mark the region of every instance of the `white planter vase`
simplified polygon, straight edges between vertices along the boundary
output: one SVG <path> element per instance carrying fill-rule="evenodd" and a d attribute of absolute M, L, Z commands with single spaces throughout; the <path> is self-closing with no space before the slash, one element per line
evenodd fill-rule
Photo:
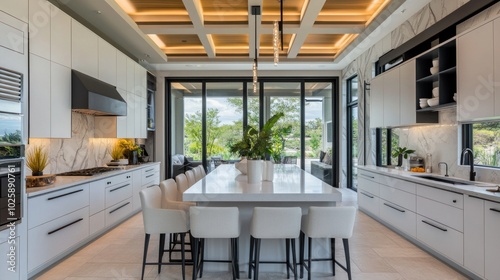
<path fill-rule="evenodd" d="M 256 184 L 261 182 L 262 181 L 263 169 L 263 161 L 261 160 L 247 160 L 247 180 L 249 184 Z"/>
<path fill-rule="evenodd" d="M 242 174 L 246 175 L 247 173 L 247 159 L 245 158 L 243 159 L 239 162 L 235 163 L 235 168 L 241 172 Z"/>
<path fill-rule="evenodd" d="M 273 181 L 274 175 L 274 163 L 271 161 L 264 161 L 263 169 L 264 167 L 263 174 L 263 181 Z"/>

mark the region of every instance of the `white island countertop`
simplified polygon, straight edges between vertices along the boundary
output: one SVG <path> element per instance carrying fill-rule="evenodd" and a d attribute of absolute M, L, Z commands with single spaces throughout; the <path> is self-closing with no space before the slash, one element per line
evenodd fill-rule
<path fill-rule="evenodd" d="M 342 194 L 335 188 L 294 165 L 275 165 L 274 170 L 274 179 L 272 182 L 268 181 L 263 181 L 257 184 L 248 184 L 246 175 L 241 174 L 232 164 L 223 164 L 196 183 L 183 194 L 183 201 L 202 202 L 307 202 L 340 202 L 342 199 Z"/>

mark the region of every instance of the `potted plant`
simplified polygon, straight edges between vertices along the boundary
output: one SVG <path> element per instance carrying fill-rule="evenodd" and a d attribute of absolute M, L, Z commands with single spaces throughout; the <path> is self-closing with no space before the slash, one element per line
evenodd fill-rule
<path fill-rule="evenodd" d="M 249 183 L 256 183 L 262 181 L 262 159 L 264 159 L 266 154 L 271 154 L 273 141 L 272 138 L 274 133 L 273 128 L 279 119 L 285 115 L 281 112 L 274 115 L 265 123 L 261 131 L 259 131 L 250 125 L 244 130 L 242 139 L 230 146 L 230 152 L 233 153 L 239 154 L 239 156 L 247 158 L 247 174 Z"/>
<path fill-rule="evenodd" d="M 398 166 L 402 166 L 403 164 L 403 158 L 406 160 L 408 160 L 408 156 L 413 153 L 415 152 L 415 150 L 409 149 L 406 147 L 399 147 L 395 149 L 392 154 L 393 157 L 398 158 Z"/>
<path fill-rule="evenodd" d="M 110 152 L 109 153 L 112 159 L 111 162 L 120 162 L 121 158 L 122 160 L 124 156 L 124 147 L 123 149 L 119 142 L 117 142 L 112 148 Z"/>
<path fill-rule="evenodd" d="M 126 139 L 121 139 L 118 141 L 118 145 L 123 149 L 123 154 L 124 156 L 125 154 L 128 159 L 128 164 L 131 165 L 137 165 L 138 163 L 138 159 L 139 155 L 142 151 L 139 145 L 135 144 L 136 143 L 132 140 Z"/>
<path fill-rule="evenodd" d="M 26 164 L 28 168 L 32 171 L 32 176 L 41 176 L 43 175 L 43 171 L 46 167 L 48 164 L 48 153 L 40 146 L 34 146 L 27 152 L 26 159 Z"/>

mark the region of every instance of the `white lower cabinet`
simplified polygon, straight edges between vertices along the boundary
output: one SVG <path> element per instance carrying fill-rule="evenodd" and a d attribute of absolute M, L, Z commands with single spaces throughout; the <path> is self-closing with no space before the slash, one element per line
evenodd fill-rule
<path fill-rule="evenodd" d="M 469 196 L 465 196 L 464 201 L 464 266 L 469 270 L 482 277 L 484 277 L 485 267 L 485 231 L 484 208 L 484 201 L 485 200 Z"/>
<path fill-rule="evenodd" d="M 28 233 L 28 271 L 31 271 L 56 257 L 76 244 L 89 236 L 89 216 L 88 207 L 85 207 L 56 219 L 29 230 Z"/>
<path fill-rule="evenodd" d="M 385 221 L 391 225 L 404 232 L 410 236 L 414 238 L 416 237 L 416 214 L 413 212 L 398 205 L 382 199 L 380 199 L 380 209 L 379 207 L 380 218 Z"/>
<path fill-rule="evenodd" d="M 0 257 L 0 261 L 2 264 L 2 269 L 0 269 L 0 279 L 5 280 L 17 280 L 21 279 L 20 276 L 20 270 L 19 266 L 20 260 L 19 261 L 20 256 L 19 252 L 21 251 L 19 249 L 22 245 L 19 243 L 21 238 L 17 237 L 18 238 L 12 239 L 9 244 L 9 241 L 0 240 L 0 252 L 2 252 Z M 14 257 L 13 264 L 17 264 L 13 267 L 14 271 L 9 270 L 11 258 L 12 254 Z M 12 252 L 11 249 L 15 249 Z"/>
<path fill-rule="evenodd" d="M 142 182 L 142 170 L 137 170 L 133 172 L 133 211 L 137 211 L 142 208 L 141 207 L 140 195 L 139 194 L 142 189 L 143 189 Z"/>
<path fill-rule="evenodd" d="M 495 279 L 499 279 L 500 275 L 500 267 L 499 263 L 500 257 L 500 237 L 499 239 L 500 231 L 500 203 L 493 202 L 489 201 L 485 201 L 484 207 L 485 229 L 485 278 L 491 280 Z"/>
<path fill-rule="evenodd" d="M 417 213 L 424 216 L 428 217 L 434 220 L 444 224 L 457 230 L 463 233 L 463 210 L 456 208 L 437 202 L 433 200 L 417 196 Z"/>
<path fill-rule="evenodd" d="M 379 215 L 379 198 L 373 194 L 370 193 L 366 191 L 358 189 L 358 203 L 359 207 L 377 216 Z"/>
<path fill-rule="evenodd" d="M 133 206 L 132 198 L 130 196 L 129 198 L 114 205 L 106 209 L 104 214 L 105 218 L 105 224 L 107 227 L 113 225 L 122 220 L 126 217 L 132 212 Z"/>

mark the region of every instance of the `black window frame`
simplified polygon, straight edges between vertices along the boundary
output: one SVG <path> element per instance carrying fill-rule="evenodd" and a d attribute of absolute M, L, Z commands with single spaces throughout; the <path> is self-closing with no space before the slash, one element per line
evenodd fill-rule
<path fill-rule="evenodd" d="M 380 166 L 383 167 L 392 165 L 392 132 L 392 128 L 376 128 L 376 166 Z M 383 130 L 385 129 L 386 131 L 386 151 L 387 165 L 383 165 L 382 160 L 382 151 L 383 153 L 382 144 L 382 138 Z"/>
<path fill-rule="evenodd" d="M 354 186 L 353 179 L 353 169 L 354 167 L 352 161 L 353 153 L 352 149 L 353 141 L 352 113 L 355 107 L 359 109 L 359 76 L 356 74 L 346 80 L 346 113 L 347 119 L 346 117 L 347 139 L 347 173 L 347 188 L 351 189 L 355 191 L 358 189 Z M 352 100 L 352 82 L 354 78 L 358 78 L 358 95 L 355 101 Z M 359 116 L 358 118 L 358 124 L 359 122 Z"/>

